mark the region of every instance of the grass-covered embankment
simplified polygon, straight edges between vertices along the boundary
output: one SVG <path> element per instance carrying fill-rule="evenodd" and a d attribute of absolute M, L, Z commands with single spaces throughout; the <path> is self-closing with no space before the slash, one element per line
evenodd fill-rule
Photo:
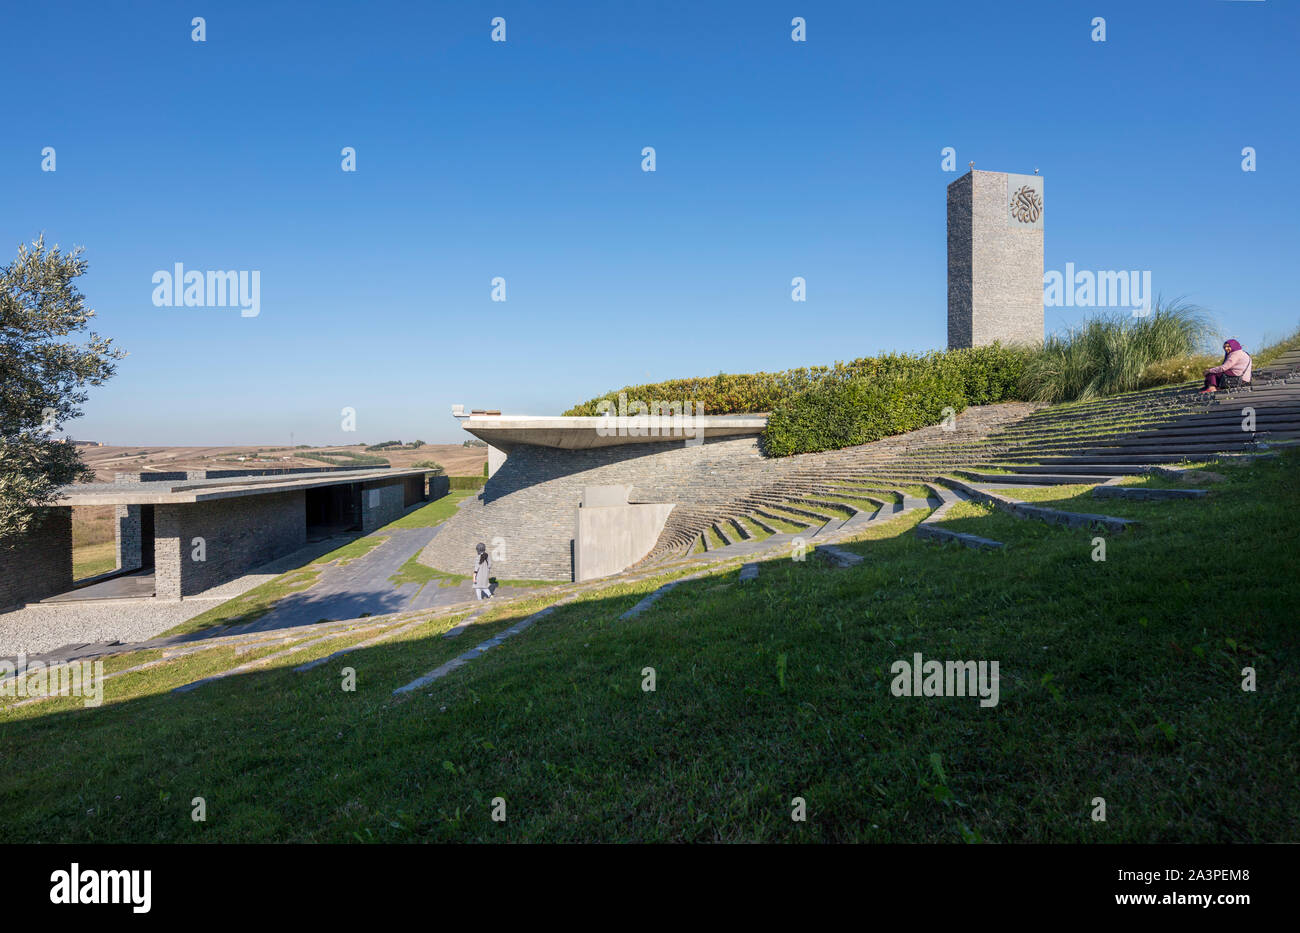
<path fill-rule="evenodd" d="M 734 572 L 683 583 L 639 618 L 617 618 L 655 584 L 618 584 L 558 609 L 529 630 L 404 701 L 390 691 L 474 644 L 476 633 L 448 642 L 433 631 L 404 643 L 368 648 L 305 675 L 280 668 L 232 678 L 180 697 L 161 692 L 198 673 L 162 666 L 115 681 L 104 707 L 86 710 L 62 700 L 1 713 L 0 813 L 12 841 L 757 840 L 1179 842 L 1293 840 L 1298 837 L 1295 613 L 1300 585 L 1294 566 L 1300 456 L 1292 452 L 1248 467 L 1215 466 L 1227 476 L 1205 500 L 1147 503 L 1075 499 L 1080 489 L 1043 491 L 1044 503 L 1140 519 L 1138 527 L 1106 538 L 1106 561 L 1093 561 L 1096 533 L 990 515 L 954 518 L 1010 546 L 998 553 L 929 545 L 907 533 L 922 512 L 870 529 L 870 539 L 848 546 L 868 559 L 850 570 L 785 558 L 766 561 L 756 582 L 739 584 Z M 890 693 L 890 664 L 918 652 L 928 659 L 999 661 L 999 705 L 983 709 L 974 697 L 899 698 Z M 492 607 L 493 631 L 548 600 L 544 594 L 525 605 Z M 357 670 L 357 692 L 339 689 L 343 664 Z M 791 822 L 791 798 L 807 800 L 808 822 Z M 189 820 L 194 796 L 207 800 L 208 822 Z M 1244 667 L 1256 670 L 1257 692 L 1241 690 Z M 1107 821 L 1091 820 L 1094 797 L 1106 799 Z M 492 822 L 491 801 L 506 800 L 507 821 Z M 655 668 L 656 690 L 642 691 L 646 667 Z"/>

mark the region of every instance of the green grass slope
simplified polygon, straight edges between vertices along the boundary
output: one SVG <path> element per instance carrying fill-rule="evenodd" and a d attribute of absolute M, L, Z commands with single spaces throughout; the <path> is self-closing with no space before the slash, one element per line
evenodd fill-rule
<path fill-rule="evenodd" d="M 399 701 L 390 692 L 548 601 L 498 607 L 454 642 L 439 636 L 454 620 L 437 621 L 402 642 L 367 648 L 303 675 L 284 667 L 230 678 L 178 697 L 167 689 L 236 662 L 213 651 L 110 681 L 106 705 L 88 710 L 71 698 L 0 711 L 0 813 L 8 841 L 612 841 L 1123 842 L 1294 841 L 1300 834 L 1295 798 L 1300 711 L 1294 622 L 1300 589 L 1295 563 L 1300 455 L 1291 453 L 1247 467 L 1217 466 L 1228 477 L 1204 499 L 1151 503 L 1093 499 L 1076 486 L 1041 492 L 1040 504 L 1137 518 L 1141 525 L 1106 538 L 1106 561 L 1093 561 L 1096 533 L 1016 520 L 973 507 L 955 510 L 951 525 L 1008 543 L 997 553 L 926 544 L 909 533 L 921 512 L 878 526 L 847 547 L 867 557 L 860 566 L 838 570 L 816 559 L 767 561 L 756 582 L 740 584 L 734 570 L 682 584 L 634 620 L 618 618 L 656 584 L 616 584 L 563 607 L 444 679 Z M 976 698 L 893 697 L 889 665 L 916 652 L 928 659 L 999 661 L 1000 702 L 983 709 Z M 342 667 L 356 668 L 357 691 L 341 690 Z M 207 801 L 207 822 L 191 821 L 191 799 Z M 1258 691 L 1242 691 L 1242 668 L 1257 670 Z M 807 822 L 790 820 L 794 797 L 806 800 Z M 1095 797 L 1106 799 L 1106 822 L 1090 819 Z M 505 822 L 490 818 L 495 798 L 505 800 Z M 646 667 L 655 669 L 656 690 L 642 690 Z"/>

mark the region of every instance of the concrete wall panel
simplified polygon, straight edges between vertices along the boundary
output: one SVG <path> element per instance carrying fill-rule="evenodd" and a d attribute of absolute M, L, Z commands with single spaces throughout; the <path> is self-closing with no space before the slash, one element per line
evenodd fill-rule
<path fill-rule="evenodd" d="M 655 545 L 674 506 L 670 504 L 647 504 L 583 507 L 576 510 L 574 549 L 575 580 L 583 581 L 611 575 L 620 572 L 645 557 Z"/>

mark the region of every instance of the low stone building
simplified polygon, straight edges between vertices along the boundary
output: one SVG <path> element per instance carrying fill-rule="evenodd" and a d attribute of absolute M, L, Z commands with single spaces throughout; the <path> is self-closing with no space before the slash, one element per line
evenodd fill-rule
<path fill-rule="evenodd" d="M 429 497 L 447 494 L 447 477 L 426 477 L 428 470 L 366 469 L 299 471 L 224 471 L 159 474 L 120 474 L 113 483 L 81 484 L 64 487 L 55 505 L 40 509 L 25 536 L 0 548 L 0 610 L 73 591 L 71 512 L 75 506 L 115 506 L 118 569 L 101 581 L 76 591 L 82 599 L 122 592 L 121 577 L 132 575 L 130 594 L 175 599 L 202 592 L 303 547 L 309 540 L 349 532 L 367 533 L 401 516 L 406 508 Z"/>
<path fill-rule="evenodd" d="M 492 547 L 495 574 L 506 579 L 571 580 L 617 572 L 648 554 L 680 509 L 735 493 L 741 475 L 765 463 L 780 468 L 759 453 L 756 439 L 767 423 L 765 415 L 686 416 L 562 417 L 461 414 L 463 428 L 499 452 L 498 465 L 478 496 L 465 501 L 421 555 L 421 562 L 448 572 L 465 573 L 478 542 Z M 578 509 L 601 508 L 600 521 L 581 522 Z M 608 561 L 608 553 L 623 554 L 616 567 Z"/>

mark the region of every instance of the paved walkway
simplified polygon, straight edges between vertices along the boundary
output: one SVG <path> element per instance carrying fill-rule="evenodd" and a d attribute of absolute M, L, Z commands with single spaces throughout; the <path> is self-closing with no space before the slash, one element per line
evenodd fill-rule
<path fill-rule="evenodd" d="M 313 587 L 280 599 L 272 610 L 253 622 L 227 632 L 264 631 L 314 624 L 323 620 L 335 621 L 415 610 L 431 609 L 475 598 L 469 582 L 445 586 L 437 578 L 425 584 L 414 583 L 394 584 L 389 580 L 409 559 L 423 550 L 444 525 L 429 528 L 396 529 L 386 535 L 387 541 L 346 564 L 327 566 Z M 467 568 L 475 555 L 471 554 L 466 557 Z"/>

